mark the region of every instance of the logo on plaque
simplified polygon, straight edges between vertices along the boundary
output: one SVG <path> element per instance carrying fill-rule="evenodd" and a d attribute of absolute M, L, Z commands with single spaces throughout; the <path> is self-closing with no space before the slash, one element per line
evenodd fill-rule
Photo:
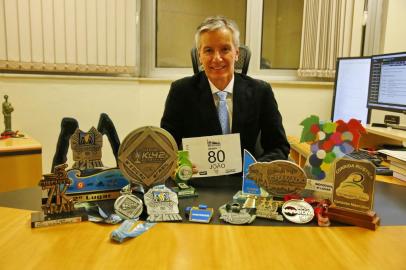
<path fill-rule="evenodd" d="M 273 195 L 280 196 L 291 194 L 299 194 L 305 187 L 307 182 L 307 178 L 304 171 L 299 166 L 292 162 L 281 160 L 269 162 L 260 162 L 250 165 L 249 170 L 247 177 L 255 181 L 263 188 L 268 192 Z"/>
<path fill-rule="evenodd" d="M 166 131 L 160 128 L 149 126 L 140 128 L 130 133 L 124 140 L 119 149 L 118 158 L 118 164 L 120 169 L 127 178 L 133 182 L 140 183 L 148 187 L 157 184 L 165 182 L 167 178 L 171 176 L 175 170 L 177 165 L 177 153 L 178 149 L 175 141 L 171 135 Z"/>
<path fill-rule="evenodd" d="M 341 159 L 336 162 L 335 169 L 335 179 L 333 197 L 333 202 L 335 206 L 351 210 L 364 212 L 372 209 L 373 199 L 373 195 L 375 172 L 375 167 L 371 162 L 365 161 L 356 161 L 348 159 Z"/>

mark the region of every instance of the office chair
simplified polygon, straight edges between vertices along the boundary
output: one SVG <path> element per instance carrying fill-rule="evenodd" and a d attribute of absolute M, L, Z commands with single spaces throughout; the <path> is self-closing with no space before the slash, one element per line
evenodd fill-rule
<path fill-rule="evenodd" d="M 248 70 L 251 54 L 250 50 L 247 46 L 241 45 L 239 48 L 239 58 L 237 62 L 235 64 L 235 70 L 240 73 L 246 75 Z M 200 66 L 199 60 L 198 51 L 196 47 L 191 48 L 191 53 L 192 65 L 194 73 L 196 74 L 202 70 L 203 70 L 201 64 Z"/>

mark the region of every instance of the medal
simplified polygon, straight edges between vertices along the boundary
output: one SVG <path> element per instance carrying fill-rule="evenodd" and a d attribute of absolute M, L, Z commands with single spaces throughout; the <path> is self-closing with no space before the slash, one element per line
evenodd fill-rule
<path fill-rule="evenodd" d="M 102 135 L 96 128 L 92 127 L 88 132 L 81 131 L 78 127 L 72 135 L 70 139 L 71 146 L 73 154 L 74 163 L 72 167 L 74 169 L 83 170 L 92 169 L 104 166 L 101 160 L 102 154 L 102 148 L 103 140 Z"/>
<path fill-rule="evenodd" d="M 220 207 L 219 209 L 220 215 L 221 213 L 220 219 L 221 219 L 228 223 L 236 225 L 247 224 L 252 223 L 255 219 L 256 217 L 255 212 L 256 208 L 241 208 L 240 204 L 235 202 L 227 204 L 226 204 Z"/>
<path fill-rule="evenodd" d="M 285 218 L 294 223 L 304 224 L 309 222 L 313 219 L 314 215 L 314 211 L 312 206 L 308 203 L 303 200 L 299 200 L 293 199 L 295 200 L 290 200 L 285 202 L 282 206 L 282 213 Z"/>
<path fill-rule="evenodd" d="M 280 203 L 278 201 L 274 201 L 272 196 L 267 196 L 269 197 L 260 197 L 258 200 L 256 213 L 257 217 L 270 219 L 274 220 L 283 221 L 283 216 L 278 213 L 277 211 Z"/>
<path fill-rule="evenodd" d="M 139 183 L 146 187 L 150 187 L 154 185 L 163 183 L 172 175 L 176 168 L 177 164 L 177 153 L 178 149 L 175 141 L 171 135 L 163 129 L 155 127 L 142 127 L 130 133 L 124 140 L 119 149 L 118 156 L 118 164 L 120 169 L 125 177 L 135 183 Z"/>
<path fill-rule="evenodd" d="M 141 214 L 143 210 L 143 203 L 141 199 L 140 199 L 136 196 L 132 194 L 131 193 L 130 185 L 129 185 L 125 187 L 124 186 L 122 193 L 122 195 L 118 198 L 116 200 L 114 204 L 114 208 L 116 213 L 125 219 L 138 219 L 138 218 Z"/>
<path fill-rule="evenodd" d="M 159 185 L 151 188 L 144 196 L 144 201 L 147 207 L 148 216 L 147 221 L 151 222 L 164 221 L 181 221 L 182 217 L 179 215 L 178 200 L 176 193 L 171 190 L 163 185 Z"/>

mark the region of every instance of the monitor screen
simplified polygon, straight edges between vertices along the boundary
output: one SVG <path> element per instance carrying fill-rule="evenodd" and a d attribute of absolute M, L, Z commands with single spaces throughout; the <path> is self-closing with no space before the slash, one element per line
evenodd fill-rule
<path fill-rule="evenodd" d="M 335 83 L 332 107 L 332 121 L 334 122 L 340 119 L 346 122 L 353 118 L 360 120 L 363 125 L 367 124 L 369 121 L 369 111 L 367 107 L 368 89 L 369 84 L 371 59 L 366 57 L 360 57 L 356 58 L 337 58 Z"/>
<path fill-rule="evenodd" d="M 406 112 L 406 52 L 401 53 L 378 55 L 373 56 L 371 60 L 371 70 L 368 100 L 368 108 L 401 112 Z"/>

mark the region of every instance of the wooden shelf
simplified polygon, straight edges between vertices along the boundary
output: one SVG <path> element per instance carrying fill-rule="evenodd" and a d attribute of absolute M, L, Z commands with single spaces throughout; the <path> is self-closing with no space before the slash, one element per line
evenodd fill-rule
<path fill-rule="evenodd" d="M 301 167 L 304 168 L 307 158 L 310 154 L 310 145 L 307 143 L 300 143 L 298 138 L 292 136 L 288 136 L 288 140 L 291 146 L 290 157 L 293 161 Z M 397 144 L 402 143 L 401 137 L 397 135 L 391 136 L 394 134 L 383 133 L 384 136 L 378 135 L 377 133 L 369 132 L 368 128 L 368 134 L 363 136 L 361 139 L 360 145 L 363 147 L 375 147 L 379 144 L 387 143 L 391 142 L 392 144 L 397 143 Z M 406 182 L 398 179 L 391 176 L 377 175 L 375 180 L 379 181 L 399 185 L 406 186 Z M 385 166 L 385 162 L 383 165 Z"/>

